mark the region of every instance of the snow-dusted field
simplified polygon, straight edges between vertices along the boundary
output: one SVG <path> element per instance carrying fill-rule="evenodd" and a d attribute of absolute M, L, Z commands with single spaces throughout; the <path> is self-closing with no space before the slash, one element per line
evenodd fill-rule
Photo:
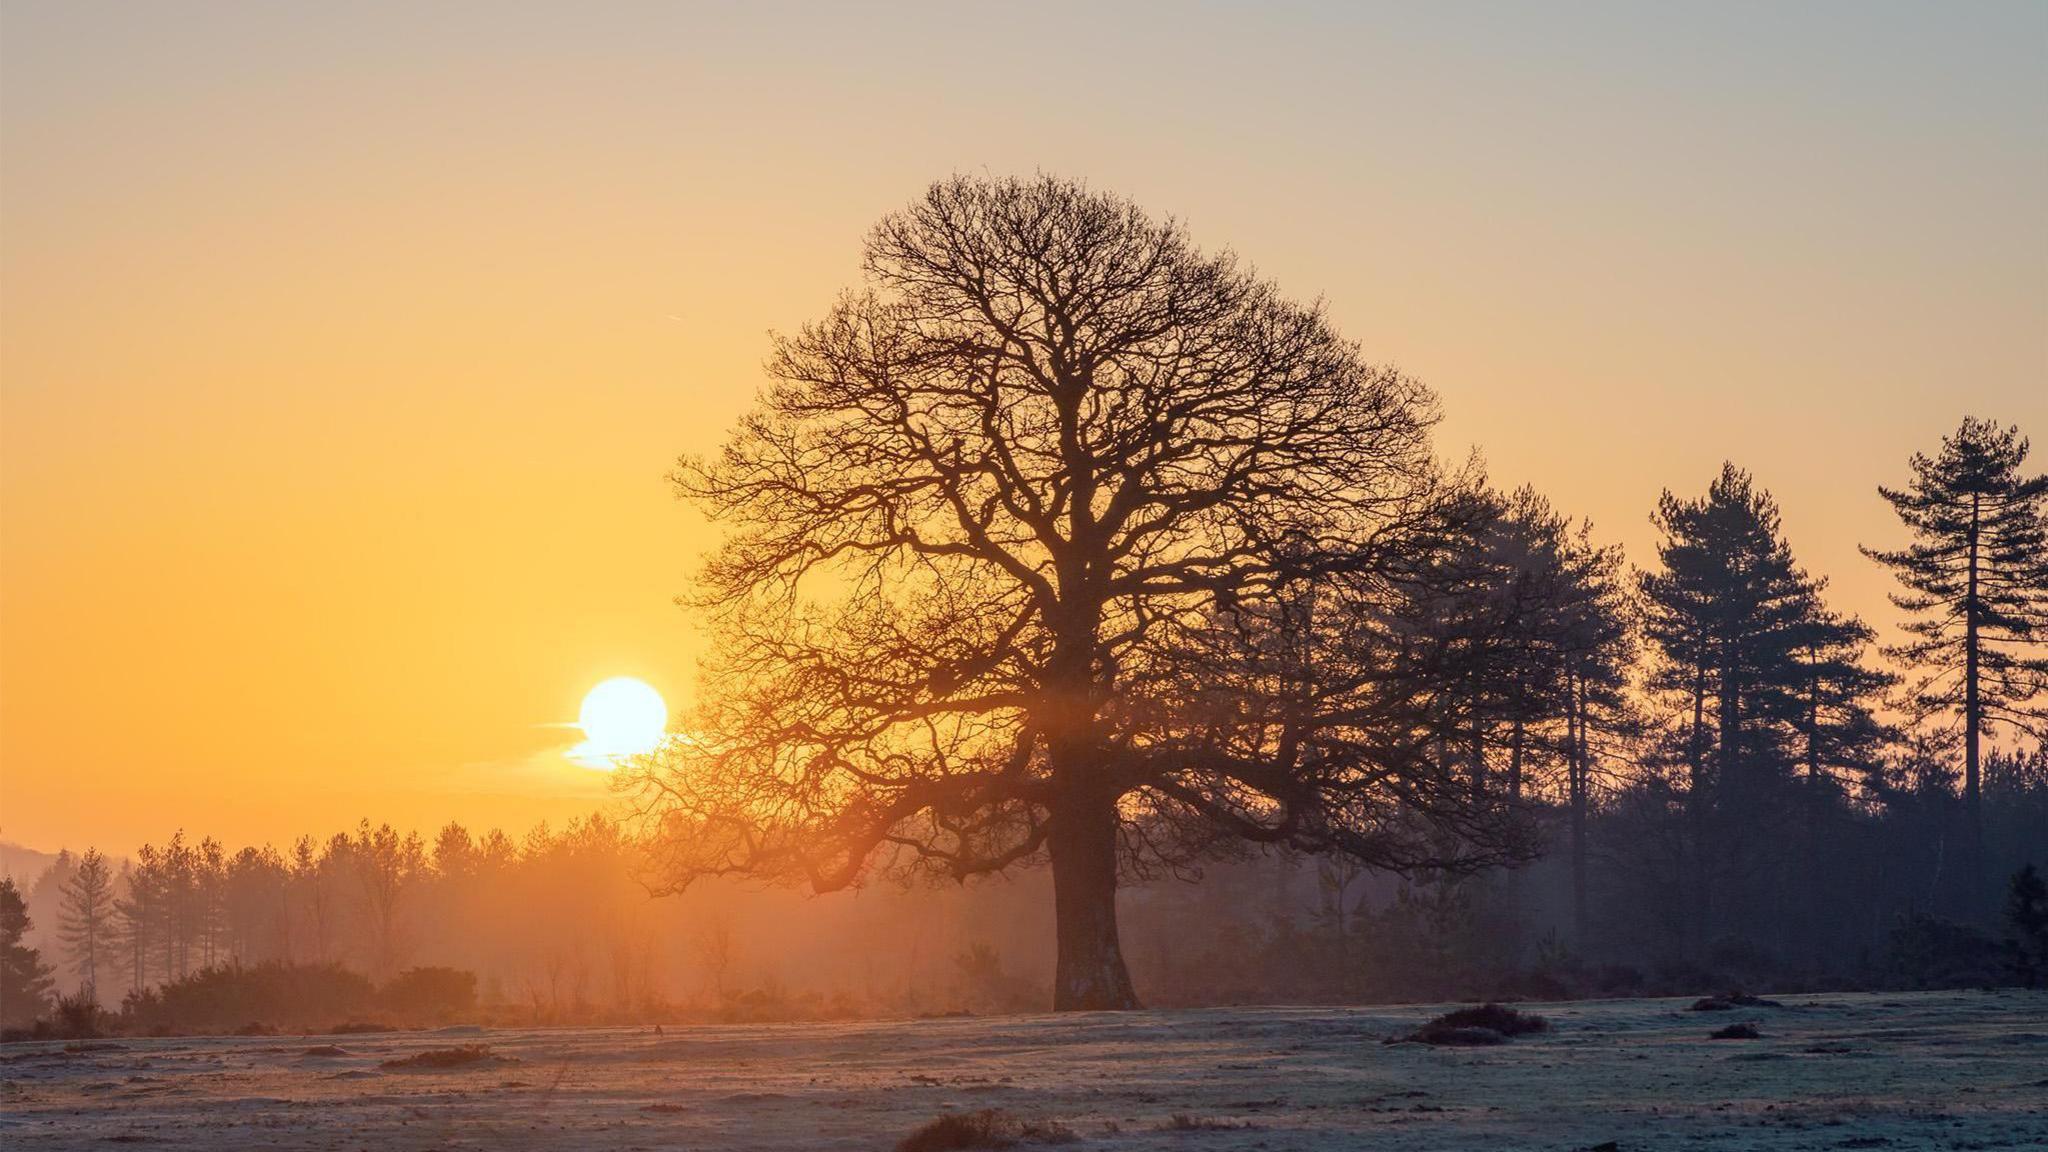
<path fill-rule="evenodd" d="M 1552 1020 L 1552 1032 L 1496 1047 L 1453 1049 L 1381 1044 L 1442 1008 L 1252 1009 L 757 1026 L 459 1032 L 281 1039 L 133 1040 L 70 1055 L 59 1045 L 8 1045 L 0 1053 L 0 1145 L 8 1149 L 98 1148 L 114 1142 L 208 1149 L 488 1149 L 885 1148 L 943 1111 L 994 1108 L 1071 1127 L 1083 1147 L 1104 1149 L 1481 1148 L 1585 1149 L 1613 1141 L 1619 1149 L 2048 1148 L 2048 992 L 1788 996 L 1783 1007 L 1696 1014 L 1681 1000 L 1633 1000 L 1533 1006 Z M 383 1070 L 382 1061 L 461 1043 L 486 1043 L 508 1061 L 439 1072 Z M 1709 1031 L 1740 1019 L 1758 1024 L 1762 1040 L 1709 1040 Z M 307 1055 L 331 1040 L 345 1055 Z"/>

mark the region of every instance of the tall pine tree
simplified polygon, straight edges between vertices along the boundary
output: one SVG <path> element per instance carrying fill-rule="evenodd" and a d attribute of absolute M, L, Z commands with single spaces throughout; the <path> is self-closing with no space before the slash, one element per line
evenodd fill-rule
<path fill-rule="evenodd" d="M 102 960 L 109 957 L 113 939 L 114 895 L 112 870 L 104 855 L 95 848 L 88 848 L 71 878 L 65 884 L 59 930 L 66 953 L 78 974 L 80 990 L 90 998 L 97 999 L 97 985 Z"/>
<path fill-rule="evenodd" d="M 1906 590 L 1890 598 L 1913 618 L 1902 626 L 1912 639 L 1885 652 L 1915 672 L 1912 701 L 1917 719 L 1951 718 L 1961 723 L 1969 866 L 1982 881 L 1981 742 L 1988 725 L 2001 725 L 2040 737 L 2048 727 L 2048 709 L 2037 703 L 2048 691 L 2048 520 L 2048 475 L 2028 477 L 2020 471 L 2030 448 L 2017 427 L 1966 417 L 1933 458 L 1916 452 L 1909 463 L 1913 474 L 1904 489 L 1878 488 L 1915 539 L 1902 550 L 1863 549 L 1865 554 L 1889 568 Z"/>
<path fill-rule="evenodd" d="M 1634 735 L 1638 719 L 1630 703 L 1630 672 L 1636 652 L 1633 604 L 1625 583 L 1620 548 L 1593 544 L 1590 523 L 1585 523 L 1562 539 L 1559 553 L 1561 576 L 1556 607 L 1559 624 L 1558 666 L 1562 679 L 1565 724 L 1562 750 L 1569 818 L 1574 940 L 1582 952 L 1589 946 L 1588 825 L 1593 807 L 1593 787 L 1603 745 Z"/>
<path fill-rule="evenodd" d="M 1664 535 L 1657 548 L 1662 569 L 1641 576 L 1645 634 L 1661 655 L 1650 685 L 1677 702 L 1688 773 L 1686 806 L 1692 849 L 1690 880 L 1694 944 L 1712 941 L 1727 918 L 1716 902 L 1727 898 L 1751 908 L 1781 889 L 1767 868 L 1786 845 L 1776 826 L 1790 806 L 1792 779 L 1802 766 L 1817 774 L 1842 759 L 1843 750 L 1867 724 L 1869 684 L 1854 660 L 1864 631 L 1860 623 L 1835 617 L 1820 603 L 1820 584 L 1798 568 L 1782 535 L 1776 501 L 1741 470 L 1726 464 L 1703 498 L 1686 501 L 1666 492 L 1652 521 Z"/>

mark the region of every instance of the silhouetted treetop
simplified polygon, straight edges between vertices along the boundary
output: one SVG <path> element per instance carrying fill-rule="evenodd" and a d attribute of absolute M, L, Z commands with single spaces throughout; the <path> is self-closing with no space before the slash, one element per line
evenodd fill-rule
<path fill-rule="evenodd" d="M 2039 738 L 2048 733 L 2048 708 L 2039 703 L 2048 693 L 2048 475 L 2027 477 L 2021 471 L 2030 447 L 2017 428 L 1967 416 L 1934 457 L 1915 452 L 1910 461 L 1913 476 L 1905 488 L 1878 487 L 1914 538 L 1904 549 L 1862 549 L 1892 571 L 1906 590 L 1891 599 L 1912 617 L 1903 627 L 1912 639 L 1885 652 L 1916 673 L 1911 700 L 1919 719 L 1952 717 L 1960 722 L 1965 764 L 1965 799 L 1970 821 L 1970 868 L 1981 854 L 1980 739 L 1987 724 L 2001 724 Z"/>
<path fill-rule="evenodd" d="M 716 458 L 683 461 L 674 483 L 727 529 L 695 596 L 720 631 L 696 741 L 671 751 L 689 762 L 637 774 L 652 806 L 690 833 L 666 837 L 672 879 L 725 870 L 799 875 L 822 889 L 853 883 L 882 848 L 955 877 L 997 870 L 1050 851 L 1062 912 L 1062 1005 L 1130 1003 L 1114 941 L 1114 861 L 1175 860 L 1209 838 L 1141 835 L 1164 820 L 1267 842 L 1342 849 L 1391 866 L 1492 857 L 1505 833 L 1469 806 L 1469 789 L 1420 754 L 1440 716 L 1427 706 L 1454 661 L 1477 658 L 1413 634 L 1405 608 L 1456 576 L 1456 545 L 1494 513 L 1465 477 L 1445 477 L 1429 452 L 1435 401 L 1415 380 L 1366 361 L 1316 307 L 1292 303 L 1230 256 L 1201 253 L 1176 224 L 1074 183 L 1043 178 L 945 181 L 868 236 L 864 286 L 796 335 L 779 339 L 767 368 L 775 382 Z"/>

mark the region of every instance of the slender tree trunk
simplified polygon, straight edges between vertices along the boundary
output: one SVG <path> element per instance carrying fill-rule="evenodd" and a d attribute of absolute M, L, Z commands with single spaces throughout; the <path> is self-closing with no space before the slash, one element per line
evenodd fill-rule
<path fill-rule="evenodd" d="M 1724 667 L 1720 672 L 1717 705 L 1718 739 L 1717 771 L 1718 809 L 1740 823 L 1746 814 L 1741 810 L 1746 800 L 1746 791 L 1740 746 L 1742 738 L 1740 696 L 1733 667 Z M 1733 657 L 1723 657 L 1731 663 Z"/>
<path fill-rule="evenodd" d="M 1484 723 L 1476 707 L 1469 732 L 1469 754 L 1473 793 L 1476 798 L 1483 798 L 1487 788 L 1487 769 L 1485 759 Z"/>
<path fill-rule="evenodd" d="M 1703 942 L 1709 938 L 1712 912 L 1710 876 L 1712 856 L 1707 816 L 1708 789 L 1706 780 L 1704 739 L 1705 662 L 1702 658 L 1695 666 L 1692 727 L 1689 742 L 1689 794 L 1687 800 L 1687 816 L 1691 827 L 1693 844 L 1691 877 L 1693 914 L 1687 935 L 1687 953 L 1697 956 L 1703 949 Z"/>
<path fill-rule="evenodd" d="M 1568 750 L 1569 796 L 1571 807 L 1571 870 L 1575 947 L 1583 957 L 1590 941 L 1587 883 L 1587 825 L 1589 794 L 1589 769 L 1585 731 L 1586 717 L 1583 680 L 1572 674 L 1568 679 Z"/>
<path fill-rule="evenodd" d="M 1116 813 L 1113 799 L 1086 795 L 1070 797 L 1054 814 L 1048 838 L 1055 893 L 1057 942 L 1054 1011 L 1128 1010 L 1139 1007 L 1120 948 L 1116 907 L 1117 868 L 1116 849 Z"/>
<path fill-rule="evenodd" d="M 1510 751 L 1508 783 L 1509 801 L 1518 803 L 1522 792 L 1525 725 L 1522 718 L 1517 717 L 1512 724 L 1510 739 Z"/>
<path fill-rule="evenodd" d="M 1973 495 L 1970 525 L 1967 542 L 1967 589 L 1965 603 L 1964 671 L 1965 801 L 1966 831 L 1968 846 L 1964 874 L 1971 891 L 1966 906 L 1971 917 L 1977 915 L 1982 906 L 1983 836 L 1980 785 L 1980 742 L 1982 723 L 1982 707 L 1979 689 L 1980 604 L 1979 587 L 1981 497 Z"/>
<path fill-rule="evenodd" d="M 1748 882 L 1747 866 L 1753 841 L 1753 823 L 1748 805 L 1752 798 L 1743 746 L 1743 701 L 1735 667 L 1736 655 L 1731 651 L 1724 651 L 1718 678 L 1717 707 L 1718 741 L 1715 811 L 1718 884 L 1724 903 L 1733 910 L 1754 907 L 1755 896 Z M 1710 948 L 1717 937 L 1710 934 L 1705 941 Z"/>
<path fill-rule="evenodd" d="M 1822 928 L 1823 908 L 1821 881 L 1820 837 L 1823 798 L 1820 741 L 1820 707 L 1821 689 L 1818 672 L 1819 653 L 1809 648 L 1809 657 L 1814 673 L 1810 675 L 1806 741 L 1807 794 L 1805 808 L 1804 864 L 1806 905 L 1805 928 L 1813 958 L 1817 964 L 1823 959 L 1821 953 L 1826 934 Z"/>

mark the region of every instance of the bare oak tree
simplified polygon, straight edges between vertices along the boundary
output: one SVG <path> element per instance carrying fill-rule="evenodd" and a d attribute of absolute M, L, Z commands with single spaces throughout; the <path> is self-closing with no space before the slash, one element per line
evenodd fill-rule
<path fill-rule="evenodd" d="M 775 343 L 769 388 L 717 457 L 682 461 L 673 482 L 727 530 L 689 602 L 709 612 L 718 638 L 689 735 L 621 774 L 654 827 L 659 872 L 670 890 L 708 874 L 757 874 L 839 889 L 878 871 L 929 871 L 958 879 L 1049 860 L 1056 894 L 1058 1010 L 1136 1006 L 1118 943 L 1118 875 L 1189 864 L 1236 842 L 1342 852 L 1377 867 L 1458 867 L 1494 860 L 1519 849 L 1503 805 L 1488 804 L 1436 749 L 1461 720 L 1451 686 L 1486 674 L 1486 637 L 1428 626 L 1435 589 L 1456 584 L 1456 546 L 1488 512 L 1468 477 L 1443 474 L 1430 452 L 1435 400 L 1419 382 L 1365 361 L 1315 307 L 1292 303 L 1231 257 L 1198 252 L 1175 221 L 1154 221 L 1129 202 L 1045 176 L 1030 180 L 951 179 L 874 229 L 865 247 L 866 290 L 844 296 L 823 320 Z"/>

